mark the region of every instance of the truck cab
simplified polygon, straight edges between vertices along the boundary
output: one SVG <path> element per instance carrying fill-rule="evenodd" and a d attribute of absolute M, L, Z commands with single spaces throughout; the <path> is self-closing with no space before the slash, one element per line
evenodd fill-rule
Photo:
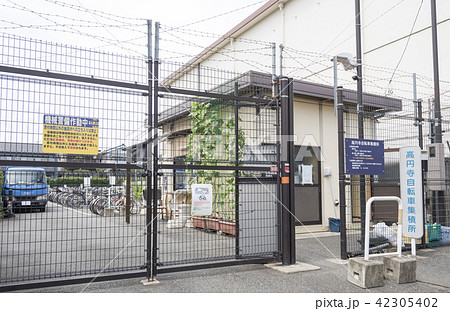
<path fill-rule="evenodd" d="M 36 167 L 9 167 L 5 169 L 4 180 L 2 187 L 2 199 L 4 208 L 7 208 L 9 211 L 37 209 L 44 213 L 47 203 L 47 193 L 48 189 L 46 176 L 44 168 Z"/>

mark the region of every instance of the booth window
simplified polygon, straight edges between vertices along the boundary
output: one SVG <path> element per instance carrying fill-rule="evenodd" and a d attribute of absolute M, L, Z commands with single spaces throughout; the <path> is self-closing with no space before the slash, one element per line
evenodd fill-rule
<path fill-rule="evenodd" d="M 294 157 L 295 155 L 294 168 L 294 185 L 315 185 L 319 184 L 319 162 L 318 157 L 320 157 L 320 150 L 318 147 L 304 146 L 295 146 Z"/>
<path fill-rule="evenodd" d="M 180 189 L 185 189 L 187 180 L 186 182 L 185 170 L 176 169 L 175 171 L 174 169 L 174 191 Z M 175 165 L 180 164 L 184 164 L 185 162 L 185 158 L 183 157 L 179 157 L 181 158 L 176 158 L 174 162 Z"/>

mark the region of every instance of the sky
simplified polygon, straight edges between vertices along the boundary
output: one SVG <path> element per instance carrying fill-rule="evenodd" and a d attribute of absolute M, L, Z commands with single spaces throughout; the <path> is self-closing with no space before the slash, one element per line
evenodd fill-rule
<path fill-rule="evenodd" d="M 196 44 L 187 44 L 183 47 L 178 47 L 177 50 L 183 49 L 186 54 L 195 55 L 201 47 L 205 47 L 264 4 L 265 0 L 197 0 L 193 1 L 175 0 L 156 1 L 151 0 L 7 0 L 0 0 L 0 31 L 12 34 L 36 39 L 105 50 L 138 55 L 146 53 L 146 20 L 151 20 L 162 23 L 161 36 L 169 30 L 185 40 Z"/>

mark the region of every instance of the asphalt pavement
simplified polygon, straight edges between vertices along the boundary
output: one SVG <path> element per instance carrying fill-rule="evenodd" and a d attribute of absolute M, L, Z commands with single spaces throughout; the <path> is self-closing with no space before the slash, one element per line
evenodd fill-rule
<path fill-rule="evenodd" d="M 347 262 L 339 259 L 339 233 L 308 233 L 297 235 L 296 244 L 297 261 L 318 266 L 318 270 L 288 274 L 280 272 L 262 265 L 248 265 L 216 268 L 212 269 L 160 274 L 156 278 L 159 283 L 145 286 L 141 283 L 141 279 L 130 279 L 60 287 L 54 287 L 21 291 L 21 293 L 183 293 L 450 293 L 450 267 L 449 262 L 450 246 L 417 250 L 417 266 L 416 283 L 398 284 L 385 280 L 383 287 L 364 289 L 357 287 L 347 281 Z"/>

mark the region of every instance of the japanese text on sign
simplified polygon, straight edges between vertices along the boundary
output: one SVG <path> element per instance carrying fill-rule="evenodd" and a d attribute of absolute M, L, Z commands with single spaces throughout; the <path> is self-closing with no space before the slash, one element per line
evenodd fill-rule
<path fill-rule="evenodd" d="M 98 131 L 99 119 L 77 117 L 54 115 L 48 115 L 44 115 L 43 128 L 43 144 L 42 148 L 44 153 L 84 154 L 93 155 L 98 154 Z"/>
<path fill-rule="evenodd" d="M 400 150 L 400 175 L 401 197 L 404 208 L 403 219 L 403 234 L 404 236 L 417 239 L 423 237 L 423 207 L 422 180 L 421 151 L 419 147 L 402 147 Z"/>
<path fill-rule="evenodd" d="M 212 214 L 213 197 L 212 190 L 212 184 L 191 184 L 192 194 L 192 201 L 191 214 L 194 216 L 208 216 Z"/>
<path fill-rule="evenodd" d="M 384 141 L 360 139 L 346 138 L 345 141 L 346 165 L 346 173 L 352 175 L 384 175 Z"/>

